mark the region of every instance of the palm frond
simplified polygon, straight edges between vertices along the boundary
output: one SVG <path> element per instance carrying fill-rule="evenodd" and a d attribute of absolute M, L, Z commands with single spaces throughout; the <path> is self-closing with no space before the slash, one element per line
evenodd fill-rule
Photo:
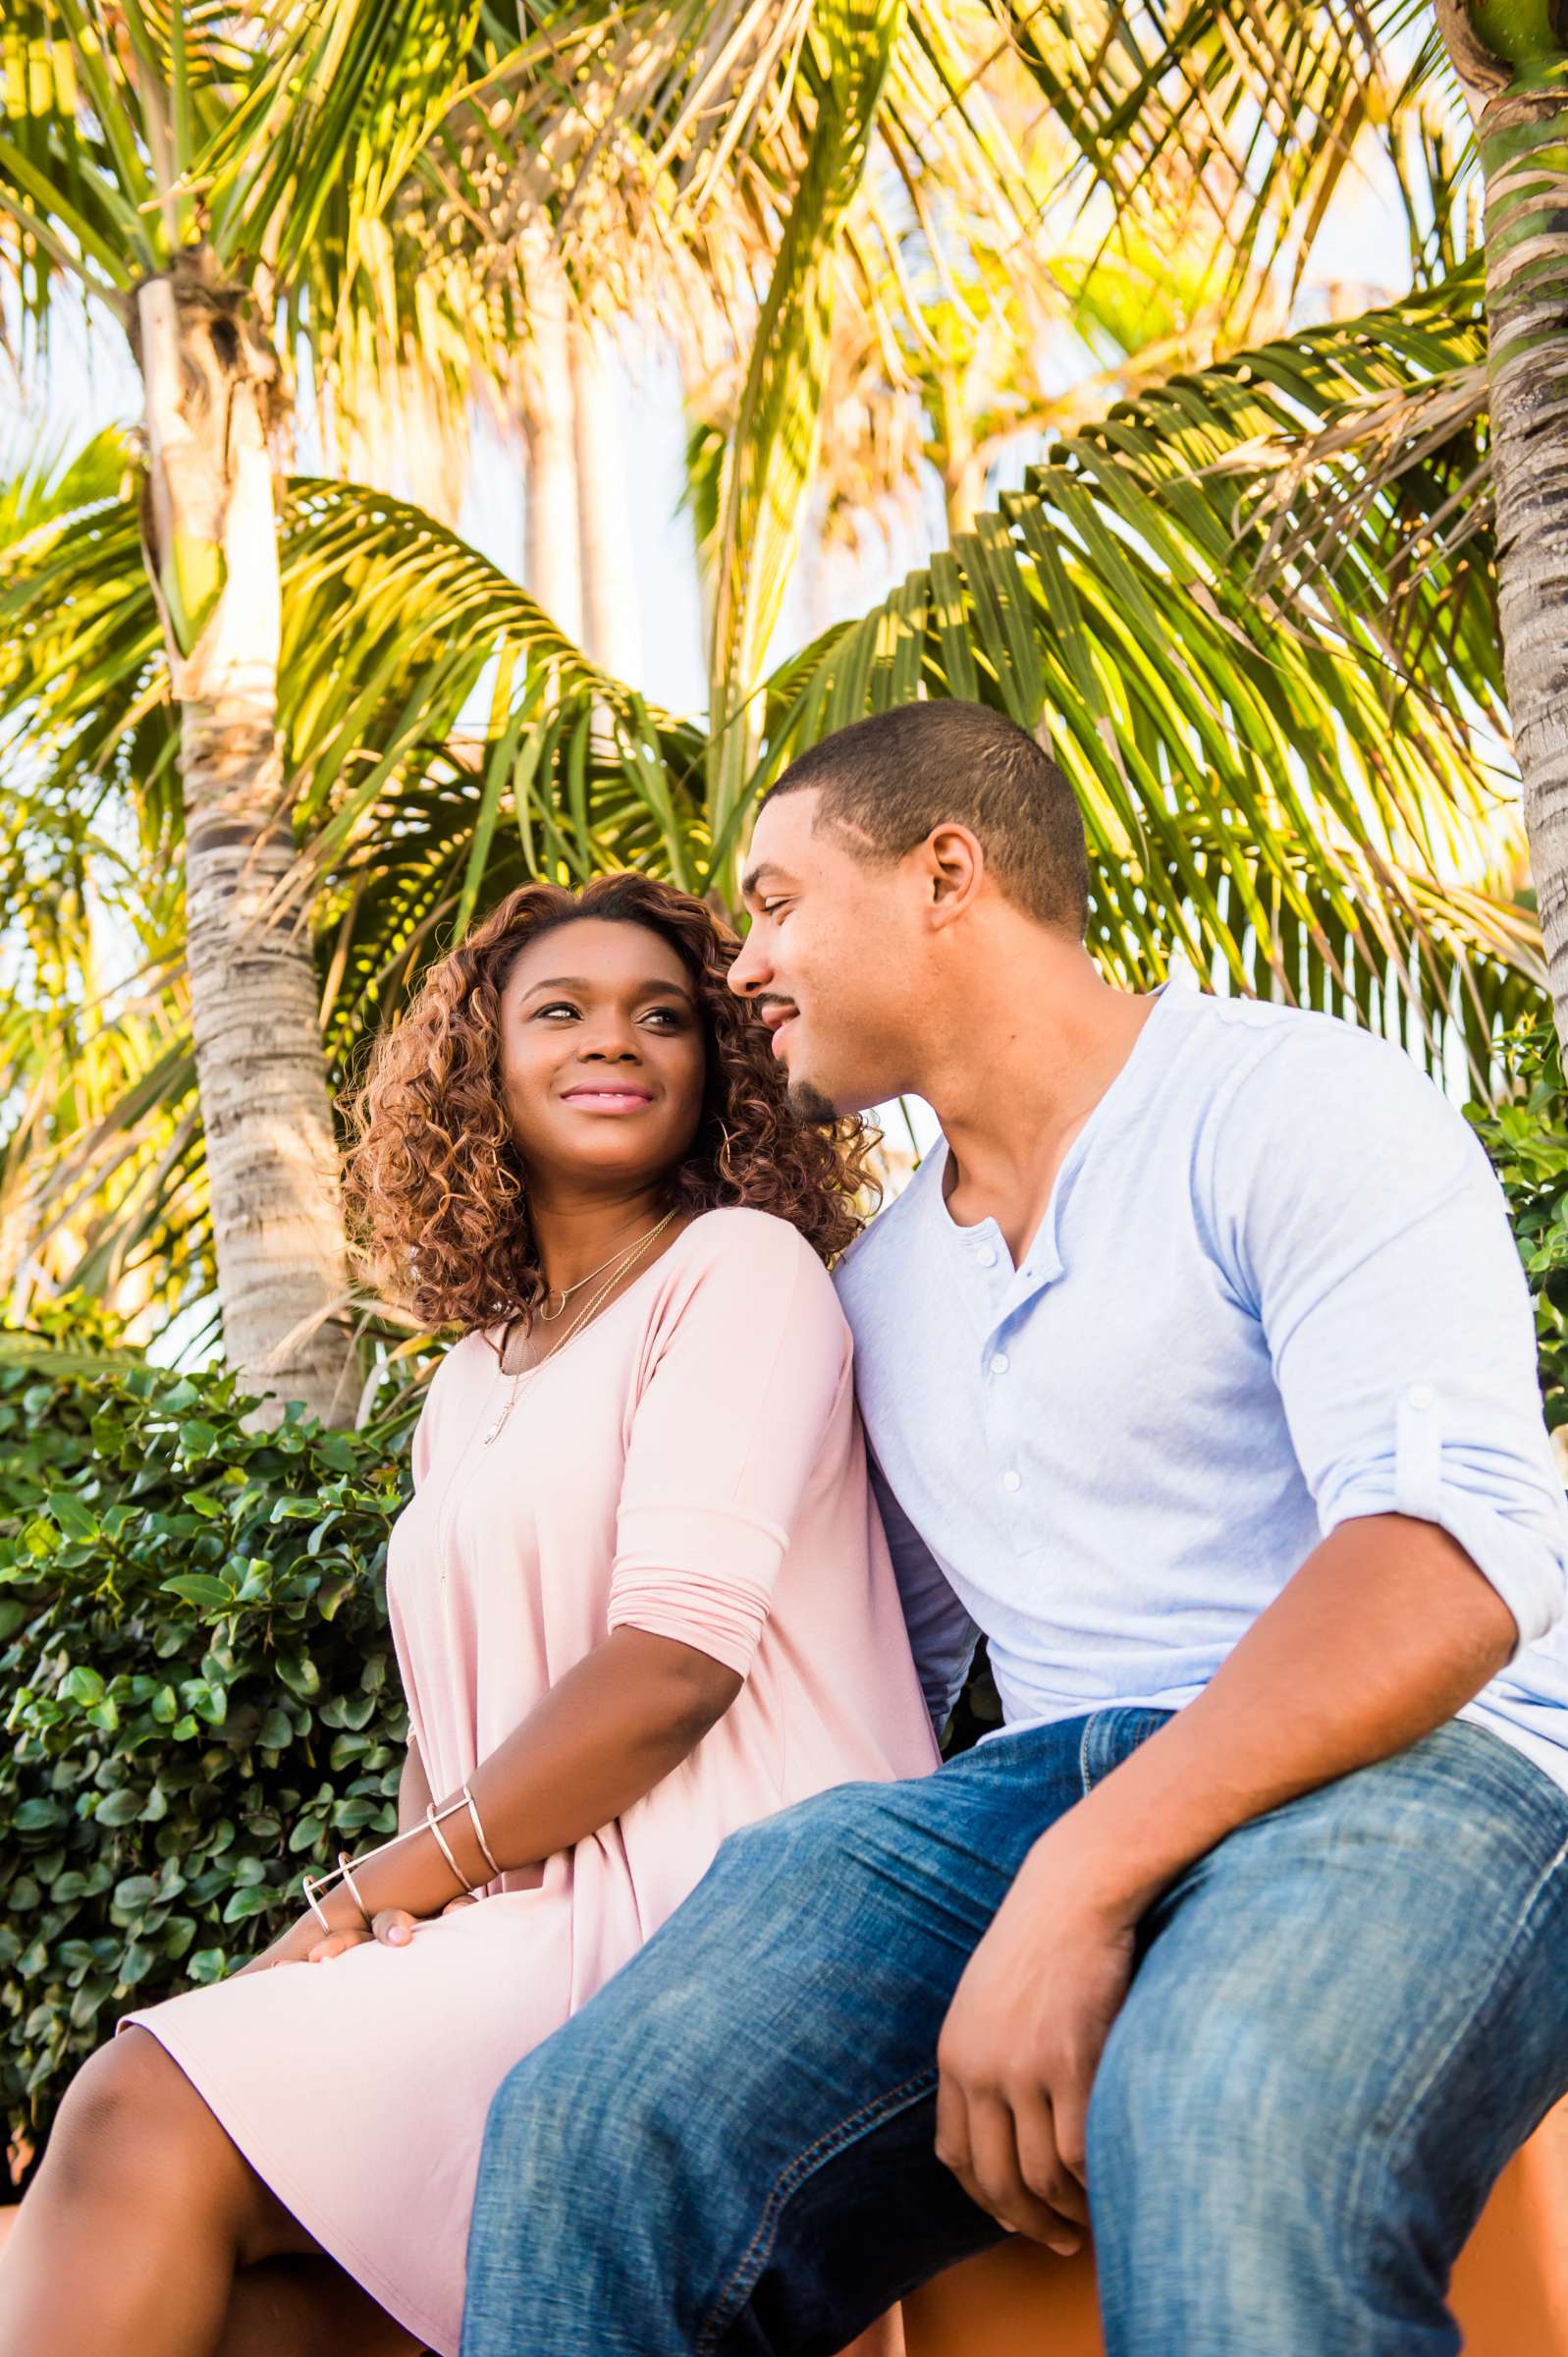
<path fill-rule="evenodd" d="M 1451 213 L 1455 180 L 1472 170 L 1471 152 L 1427 151 L 1434 124 L 1464 120 L 1441 48 L 1417 0 L 1327 0 L 1309 8 L 1290 0 L 992 0 L 1005 36 L 1076 150 L 1085 182 L 1122 207 L 1152 207 L 1177 232 L 1203 240 L 1221 233 L 1239 261 L 1266 277 L 1280 264 L 1297 280 L 1337 192 L 1357 182 L 1363 145 L 1381 148 L 1408 192 L 1425 166 L 1435 175 L 1425 220 L 1412 219 L 1416 252 L 1433 232 L 1432 212 Z"/>
<path fill-rule="evenodd" d="M 715 731 L 711 798 L 713 823 L 723 829 L 751 762 L 754 728 L 746 702 L 778 618 L 814 467 L 832 327 L 836 241 L 866 165 L 877 111 L 903 22 L 903 0 L 849 0 L 815 12 L 821 45 L 804 63 L 818 99 L 806 167 L 794 197 L 762 311 L 727 466 L 726 512 L 719 552 L 711 705 Z"/>
<path fill-rule="evenodd" d="M 298 859 L 286 913 L 308 906 L 322 978 L 322 1028 L 336 1086 L 470 916 L 529 875 L 570 879 L 632 863 L 721 899 L 754 800 L 797 750 L 861 714 L 921 695 L 978 696 L 1047 734 L 1079 794 L 1095 858 L 1093 948 L 1118 980 L 1148 984 L 1180 955 L 1220 987 L 1298 999 L 1393 1030 L 1433 1063 L 1462 1059 L 1487 1094 L 1496 1028 L 1539 1004 L 1542 973 L 1535 921 L 1517 890 L 1521 847 L 1498 677 L 1488 519 L 1472 495 L 1483 453 L 1479 282 L 1469 269 L 1433 295 L 1270 344 L 1172 379 L 1063 439 L 1013 492 L 866 616 L 829 631 L 760 684 L 762 751 L 722 822 L 710 797 L 708 734 L 652 708 L 584 659 L 512 580 L 415 509 L 354 487 L 303 479 L 284 502 L 284 711 Z M 158 762 L 171 723 L 133 514 L 117 502 L 36 534 L 0 564 L 0 709 L 12 715 L 7 751 L 65 858 L 113 878 L 111 808 L 125 810 L 177 877 L 180 821 Z M 158 1249 L 172 1266 L 205 1252 L 205 1207 L 182 1006 L 151 970 L 141 995 L 81 1027 L 47 1088 L 60 1094 L 73 1060 L 102 1041 L 100 1077 L 18 1150 L 12 1193 L 58 1281 Z"/>
<path fill-rule="evenodd" d="M 1307 1000 L 1399 1028 L 1433 1058 L 1461 1037 L 1483 1092 L 1492 1083 L 1490 1030 L 1538 992 L 1542 970 L 1532 916 L 1512 898 L 1522 849 L 1511 780 L 1495 767 L 1504 721 L 1485 513 L 1472 509 L 1476 377 L 1484 343 L 1475 270 L 1431 297 L 1264 347 L 1165 385 L 1063 441 L 1013 495 L 862 622 L 839 631 L 771 684 L 767 759 L 754 787 L 821 733 L 918 691 L 974 695 L 1048 733 L 1081 795 L 1096 859 L 1096 946 L 1124 980 L 1160 975 L 1173 948 L 1228 987 Z M 1351 454 L 1391 431 L 1405 463 L 1370 466 Z M 1320 537 L 1302 531 L 1336 501 Z"/>

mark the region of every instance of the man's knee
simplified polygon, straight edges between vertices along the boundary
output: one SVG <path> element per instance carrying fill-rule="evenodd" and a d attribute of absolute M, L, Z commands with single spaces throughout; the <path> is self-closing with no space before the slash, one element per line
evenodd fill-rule
<path fill-rule="evenodd" d="M 817 1876 L 831 1861 L 853 1859 L 863 1841 L 876 1839 L 883 1821 L 897 1812 L 904 1787 L 894 1783 L 859 1780 L 835 1785 L 749 1824 L 725 1837 L 709 1875 L 749 1876 L 770 1884 L 780 1875 Z"/>
<path fill-rule="evenodd" d="M 724 1976 L 704 1973 L 700 1956 L 691 1975 L 639 1971 L 639 1958 L 509 2072 L 492 2099 L 485 2133 L 484 2168 L 499 2167 L 516 2185 L 560 2183 L 566 2156 L 577 2181 L 600 2180 L 623 2166 L 640 2178 L 662 2153 L 674 2167 L 681 2166 L 695 2119 L 716 2088 L 730 2086 L 735 2059 L 732 2025 L 726 2020 Z"/>
<path fill-rule="evenodd" d="M 1358 2139 L 1347 2136 L 1343 2081 L 1327 2070 L 1298 2022 L 1258 1989 L 1244 2004 L 1200 1989 L 1188 1989 L 1168 2003 L 1131 2002 L 1111 2032 L 1097 2075 L 1089 2116 L 1089 2180 L 1099 2207 L 1162 2233 L 1231 2231 L 1262 2216 L 1278 2222 L 1294 2208 L 1306 2203 L 1323 2219 L 1336 2207 L 1336 2190 L 1348 2186 Z"/>

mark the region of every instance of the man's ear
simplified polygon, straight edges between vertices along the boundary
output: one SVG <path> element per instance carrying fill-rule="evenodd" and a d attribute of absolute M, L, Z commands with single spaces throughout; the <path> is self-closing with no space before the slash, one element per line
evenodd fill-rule
<path fill-rule="evenodd" d="M 985 878 L 985 855 L 978 838 L 959 822 L 946 822 L 934 830 L 922 847 L 933 920 L 938 927 L 949 926 L 973 904 Z"/>

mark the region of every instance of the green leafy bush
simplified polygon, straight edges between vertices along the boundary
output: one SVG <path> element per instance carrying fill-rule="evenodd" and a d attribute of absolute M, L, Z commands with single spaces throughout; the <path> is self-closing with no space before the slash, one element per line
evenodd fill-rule
<path fill-rule="evenodd" d="M 388 1530 L 407 1492 L 406 1414 L 370 1433 L 327 1432 L 292 1416 L 272 1434 L 243 1430 L 245 1402 L 223 1372 L 185 1378 L 134 1361 L 108 1376 L 0 1363 L 0 1685 L 10 1741 L 0 1759 L 0 1809 L 11 1834 L 0 1859 L 0 2005 L 5 2013 L 4 2095 L 13 2153 L 38 2146 L 71 2074 L 124 2013 L 245 1961 L 297 1912 L 300 1875 L 392 1831 L 406 1724 L 387 1626 L 383 1576 Z"/>
<path fill-rule="evenodd" d="M 1568 1095 L 1561 1051 L 1550 1021 L 1516 1032 L 1504 1044 L 1515 1098 L 1493 1114 L 1473 1106 L 1469 1115 L 1489 1154 L 1503 1187 L 1535 1303 L 1540 1365 L 1547 1425 L 1554 1433 L 1568 1428 Z"/>

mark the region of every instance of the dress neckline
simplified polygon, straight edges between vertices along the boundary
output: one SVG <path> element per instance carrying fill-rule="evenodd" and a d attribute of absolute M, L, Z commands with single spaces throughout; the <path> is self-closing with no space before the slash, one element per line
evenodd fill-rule
<path fill-rule="evenodd" d="M 626 1300 L 632 1297 L 644 1282 L 658 1271 L 671 1253 L 697 1223 L 693 1219 L 679 1230 L 670 1243 L 580 1330 L 584 1334 L 595 1329 Z M 496 1378 L 511 1380 L 528 1370 L 517 1368 L 508 1369 L 505 1364 L 505 1353 L 514 1319 L 510 1318 L 502 1322 L 502 1338 L 497 1355 Z"/>

